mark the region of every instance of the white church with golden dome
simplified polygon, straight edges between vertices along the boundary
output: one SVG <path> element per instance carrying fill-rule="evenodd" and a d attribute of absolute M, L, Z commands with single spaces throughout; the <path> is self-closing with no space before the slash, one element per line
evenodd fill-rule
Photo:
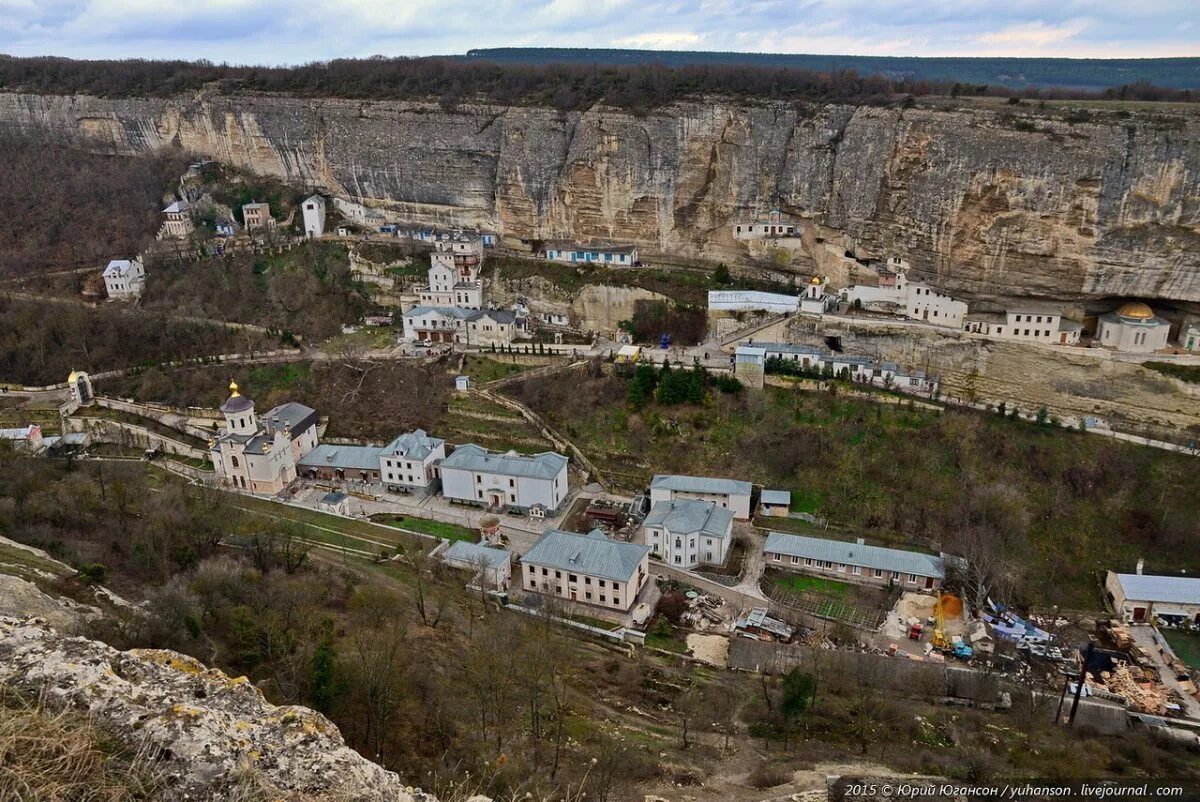
<path fill-rule="evenodd" d="M 1156 315 L 1148 305 L 1140 302 L 1127 302 L 1114 311 L 1099 316 L 1094 343 L 1100 346 L 1128 352 L 1150 353 L 1167 347 L 1170 329 L 1169 321 Z"/>
<path fill-rule="evenodd" d="M 229 384 L 230 395 L 220 408 L 226 424 L 222 433 L 210 442 L 211 457 L 216 473 L 221 481 L 236 488 L 256 493 L 273 494 L 282 490 L 298 477 L 297 463 L 318 445 L 318 416 L 315 410 L 299 403 L 291 402 L 273 408 L 260 418 L 256 413 L 254 402 L 241 394 L 236 381 Z"/>

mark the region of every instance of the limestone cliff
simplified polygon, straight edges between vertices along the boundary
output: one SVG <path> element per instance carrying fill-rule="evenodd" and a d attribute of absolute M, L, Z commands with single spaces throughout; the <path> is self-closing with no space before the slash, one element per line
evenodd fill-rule
<path fill-rule="evenodd" d="M 0 130 L 17 130 L 75 145 L 131 153 L 177 144 L 200 154 L 378 205 L 415 220 L 483 224 L 517 238 L 602 237 L 637 242 L 648 256 L 657 251 L 731 260 L 749 253 L 732 238 L 730 224 L 776 207 L 800 221 L 805 240 L 795 267 L 828 270 L 832 258 L 848 250 L 859 257 L 905 254 L 919 275 L 976 298 L 1039 295 L 1082 300 L 1118 295 L 1200 302 L 1200 113 L 1168 107 L 1135 110 L 1063 111 L 927 103 L 911 108 L 711 101 L 678 104 L 643 117 L 608 109 L 566 114 L 549 109 L 463 106 L 451 113 L 433 104 L 202 93 L 194 96 L 139 100 L 0 94 Z"/>
<path fill-rule="evenodd" d="M 119 651 L 97 641 L 60 635 L 40 620 L 0 617 L 0 687 L 42 699 L 50 708 L 87 711 L 92 721 L 129 749 L 150 755 L 161 788 L 154 799 L 226 800 L 252 776 L 263 798 L 286 800 L 362 800 L 370 802 L 437 802 L 433 797 L 405 786 L 396 775 L 370 762 L 345 745 L 337 728 L 325 717 L 306 708 L 273 706 L 244 678 L 233 679 L 182 654 L 156 650 Z"/>

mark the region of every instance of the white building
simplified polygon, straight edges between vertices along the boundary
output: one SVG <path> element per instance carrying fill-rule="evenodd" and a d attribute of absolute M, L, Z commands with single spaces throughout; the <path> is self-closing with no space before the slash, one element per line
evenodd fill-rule
<path fill-rule="evenodd" d="M 428 492 L 433 489 L 438 477 L 438 464 L 446 457 L 444 439 L 430 437 L 422 428 L 395 437 L 379 453 L 380 480 L 392 490 Z"/>
<path fill-rule="evenodd" d="M 732 224 L 734 240 L 750 240 L 794 238 L 800 236 L 796 224 L 783 221 L 780 212 L 776 210 L 771 212 L 765 219 L 757 218 L 750 222 L 739 222 Z"/>
<path fill-rule="evenodd" d="M 459 232 L 447 234 L 437 234 L 434 243 L 435 249 L 430 256 L 431 262 L 427 286 L 419 290 L 420 304 L 426 306 L 478 309 L 482 308 L 483 290 L 479 276 L 484 258 L 484 246 L 480 237 Z"/>
<path fill-rule="evenodd" d="M 546 452 L 534 455 L 523 455 L 515 452 L 495 453 L 475 444 L 466 444 L 458 447 L 441 462 L 442 493 L 449 500 L 496 509 L 512 508 L 518 510 L 535 509 L 556 512 L 568 495 L 567 457 L 556 453 Z"/>
<path fill-rule="evenodd" d="M 827 292 L 827 280 L 823 277 L 813 276 L 806 288 L 801 300 L 800 309 L 802 314 L 819 316 L 836 307 L 838 297 Z"/>
<path fill-rule="evenodd" d="M 521 586 L 524 591 L 552 596 L 570 602 L 584 603 L 626 613 L 632 606 L 649 577 L 648 546 L 611 540 L 598 529 L 586 535 L 554 529 L 546 531 L 522 557 Z"/>
<path fill-rule="evenodd" d="M 694 568 L 700 565 L 721 565 L 725 562 L 732 539 L 733 512 L 710 501 L 676 500 L 655 503 L 643 524 L 647 544 L 653 553 L 670 565 L 683 568 Z"/>
<path fill-rule="evenodd" d="M 788 314 L 800 311 L 801 300 L 800 296 L 754 291 L 736 290 L 708 291 L 708 308 L 710 313 L 727 312 L 757 311 L 775 314 Z"/>
<path fill-rule="evenodd" d="M 773 359 L 794 363 L 799 367 L 817 374 L 840 377 L 886 389 L 931 395 L 937 390 L 939 383 L 937 378 L 928 376 L 923 370 L 905 368 L 893 362 L 877 361 L 867 357 L 832 353 L 811 346 L 791 344 L 762 342 L 755 345 L 764 349 L 768 370 Z"/>
<path fill-rule="evenodd" d="M 191 205 L 186 201 L 177 201 L 162 209 L 163 221 L 158 235 L 160 239 L 168 238 L 173 239 L 186 239 L 194 232 L 194 224 L 191 218 Z"/>
<path fill-rule="evenodd" d="M 102 274 L 107 295 L 110 299 L 121 300 L 137 298 L 143 293 L 145 281 L 145 273 L 142 262 L 139 258 L 124 260 L 111 260 Z"/>
<path fill-rule="evenodd" d="M 1105 584 L 1106 594 L 1116 613 L 1127 623 L 1154 623 L 1160 621 L 1174 625 L 1189 624 L 1200 625 L 1200 578 L 1193 577 L 1144 575 L 1140 572 L 1133 574 L 1121 574 L 1110 571 L 1106 574 Z"/>
<path fill-rule="evenodd" d="M 1000 339 L 1028 342 L 1038 342 L 1069 345 L 1078 344 L 1082 331 L 1080 324 L 1062 317 L 1061 311 L 1043 305 L 1027 304 L 1007 311 L 1003 314 L 987 313 L 971 313 L 965 316 L 963 326 L 964 330 Z"/>
<path fill-rule="evenodd" d="M 513 553 L 506 549 L 463 541 L 456 541 L 449 546 L 441 559 L 448 565 L 473 572 L 472 583 L 478 587 L 481 581 L 484 589 L 502 591 L 507 589 L 511 578 Z"/>
<path fill-rule="evenodd" d="M 404 339 L 412 341 L 429 341 L 435 343 L 454 343 L 460 340 L 459 334 L 464 329 L 467 320 L 475 314 L 476 310 L 456 307 L 441 307 L 417 306 L 402 314 Z"/>
<path fill-rule="evenodd" d="M 479 346 L 506 345 L 512 342 L 518 330 L 518 321 L 513 313 L 502 310 L 483 310 L 477 312 L 466 320 L 461 341 L 468 345 Z"/>
<path fill-rule="evenodd" d="M 319 237 L 324 234 L 326 215 L 326 201 L 320 194 L 314 194 L 302 202 L 302 213 L 305 236 L 309 238 Z"/>
<path fill-rule="evenodd" d="M 636 246 L 620 246 L 612 245 L 586 246 L 573 243 L 559 243 L 547 245 L 546 256 L 547 260 L 565 263 L 599 263 L 607 266 L 620 267 L 630 267 L 638 264 L 638 252 Z"/>
<path fill-rule="evenodd" d="M 14 450 L 35 451 L 41 450 L 43 443 L 43 436 L 40 426 L 36 424 L 31 424 L 23 427 L 0 428 L 0 441 L 8 441 Z"/>
<path fill-rule="evenodd" d="M 1181 327 L 1178 339 L 1180 347 L 1188 351 L 1200 351 L 1200 322 L 1192 322 Z"/>
<path fill-rule="evenodd" d="M 751 507 L 752 485 L 748 482 L 726 479 L 677 475 L 655 475 L 650 486 L 650 499 L 652 505 L 677 500 L 695 500 L 712 502 L 719 507 L 731 510 L 735 519 L 747 521 L 750 517 Z"/>
<path fill-rule="evenodd" d="M 309 407 L 293 402 L 274 407 L 261 419 L 256 415 L 254 401 L 240 394 L 237 382 L 230 382 L 230 396 L 221 407 L 226 423 L 223 433 L 210 443 L 211 456 L 217 476 L 226 484 L 252 492 L 272 494 L 279 492 L 297 478 L 299 462 L 317 446 L 317 413 Z"/>
<path fill-rule="evenodd" d="M 907 284 L 906 314 L 909 318 L 942 326 L 960 329 L 968 310 L 967 304 L 940 292 L 923 282 Z"/>
<path fill-rule="evenodd" d="M 276 226 L 276 222 L 271 214 L 269 204 L 260 202 L 254 202 L 242 205 L 243 224 L 246 231 L 261 229 L 273 230 Z"/>
<path fill-rule="evenodd" d="M 1170 324 L 1166 319 L 1156 316 L 1152 309 L 1144 303 L 1130 302 L 1123 305 L 1113 312 L 1099 315 L 1095 341 L 1098 345 L 1120 351 L 1148 353 L 1166 348 L 1169 336 Z"/>

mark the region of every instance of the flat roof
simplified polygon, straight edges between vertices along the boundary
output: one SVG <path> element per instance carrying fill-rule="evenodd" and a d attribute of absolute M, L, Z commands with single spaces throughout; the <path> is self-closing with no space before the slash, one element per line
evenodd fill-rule
<path fill-rule="evenodd" d="M 630 582 L 638 566 L 650 550 L 648 546 L 617 541 L 608 538 L 598 529 L 586 535 L 554 529 L 546 531 L 522 557 L 522 562 L 623 582 Z"/>
<path fill-rule="evenodd" d="M 775 532 L 770 532 L 763 549 L 764 553 L 778 554 L 851 565 L 941 579 L 945 576 L 943 560 L 939 556 L 922 553 L 868 545 L 863 543 L 839 541 Z"/>
<path fill-rule="evenodd" d="M 1144 575 L 1138 574 L 1123 574 L 1117 573 L 1117 577 L 1127 600 L 1196 605 L 1200 605 L 1200 578 L 1193 577 Z"/>
<path fill-rule="evenodd" d="M 702 477 L 682 475 L 654 475 L 650 487 L 654 489 L 663 489 L 679 492 L 688 492 L 710 494 L 743 495 L 749 496 L 752 492 L 752 483 L 744 481 L 720 478 Z"/>

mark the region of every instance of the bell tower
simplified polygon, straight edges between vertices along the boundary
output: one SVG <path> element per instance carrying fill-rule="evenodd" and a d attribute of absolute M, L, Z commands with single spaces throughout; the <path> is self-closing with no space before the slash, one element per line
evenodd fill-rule
<path fill-rule="evenodd" d="M 252 435 L 259 429 L 253 400 L 241 395 L 236 381 L 231 381 L 229 386 L 230 396 L 222 405 L 220 409 L 224 415 L 227 423 L 227 431 L 231 434 Z"/>

